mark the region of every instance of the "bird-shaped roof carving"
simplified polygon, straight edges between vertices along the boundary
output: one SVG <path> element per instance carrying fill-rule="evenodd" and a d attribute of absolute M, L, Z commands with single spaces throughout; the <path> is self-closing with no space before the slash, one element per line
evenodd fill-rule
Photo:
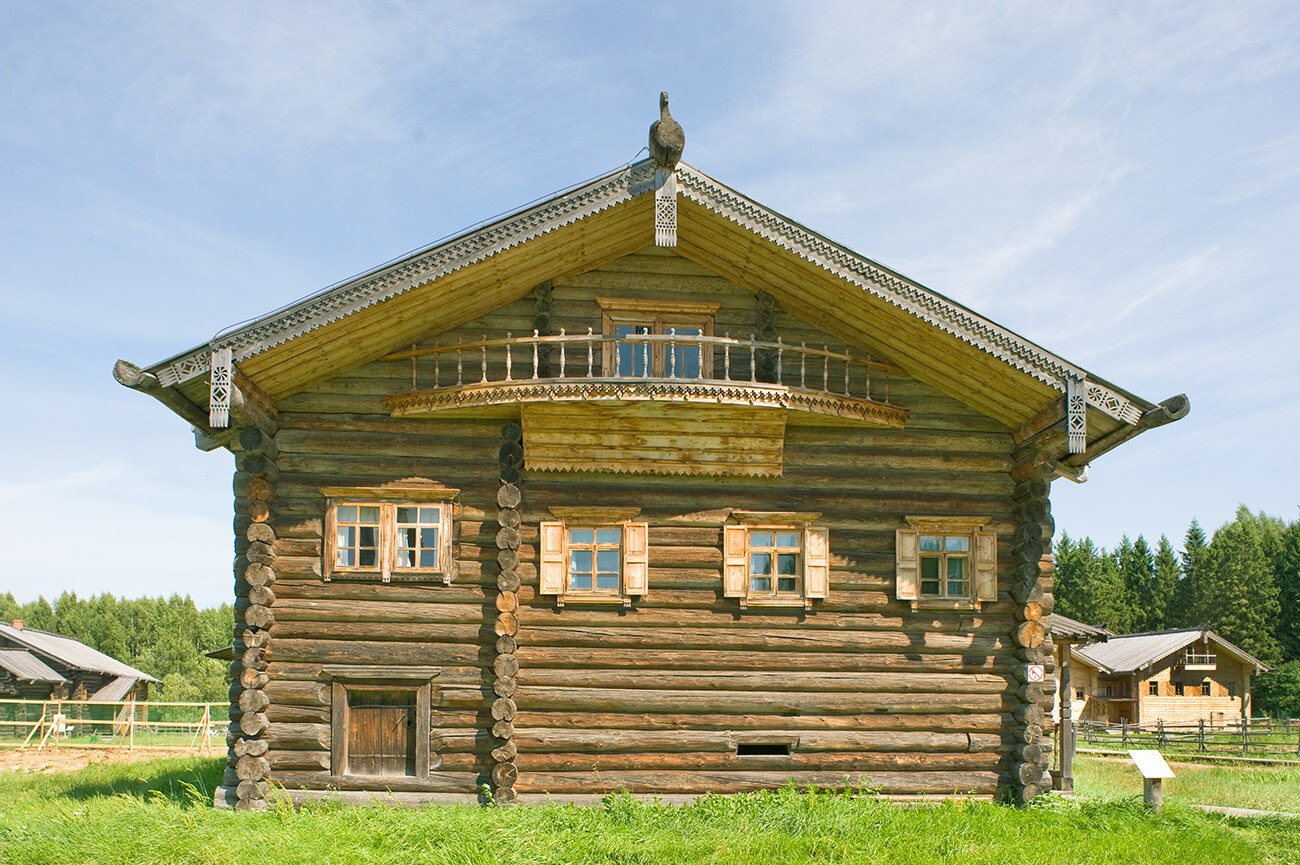
<path fill-rule="evenodd" d="M 685 134 L 680 124 L 671 117 L 668 105 L 668 93 L 664 90 L 660 95 L 660 119 L 651 124 L 649 131 L 649 153 L 657 166 L 673 170 L 681 157 L 685 142 Z"/>

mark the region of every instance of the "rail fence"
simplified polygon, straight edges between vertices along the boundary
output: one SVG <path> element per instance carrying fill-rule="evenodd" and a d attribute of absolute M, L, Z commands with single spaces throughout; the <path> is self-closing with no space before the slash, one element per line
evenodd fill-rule
<path fill-rule="evenodd" d="M 201 754 L 215 753 L 214 745 L 224 750 L 228 703 L 159 702 L 135 701 L 106 702 L 79 700 L 47 700 L 43 701 L 0 699 L 0 748 L 38 749 L 49 747 L 78 748 L 171 749 L 192 749 Z"/>
<path fill-rule="evenodd" d="M 1152 725 L 1110 724 L 1087 721 L 1077 722 L 1077 741 L 1101 748 L 1149 748 L 1172 753 L 1238 755 L 1248 757 L 1300 760 L 1300 719 L 1279 719 L 1259 718 L 1246 721 L 1239 718 L 1228 718 L 1215 723 L 1202 720 L 1193 724 L 1168 724 L 1159 720 Z"/>

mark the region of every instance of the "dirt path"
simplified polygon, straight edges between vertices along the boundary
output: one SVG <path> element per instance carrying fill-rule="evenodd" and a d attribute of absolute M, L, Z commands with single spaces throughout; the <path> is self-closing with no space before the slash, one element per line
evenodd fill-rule
<path fill-rule="evenodd" d="M 46 773 L 78 770 L 92 764 L 115 762 L 135 762 L 165 757 L 188 756 L 198 756 L 195 749 L 159 749 L 153 750 L 97 749 L 50 748 L 21 750 L 10 748 L 0 749 L 0 772 L 19 771 L 33 771 Z"/>

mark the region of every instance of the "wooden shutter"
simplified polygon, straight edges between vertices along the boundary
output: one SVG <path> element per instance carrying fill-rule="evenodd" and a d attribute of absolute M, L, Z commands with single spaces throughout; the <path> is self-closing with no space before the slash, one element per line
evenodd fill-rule
<path fill-rule="evenodd" d="M 623 525 L 623 590 L 625 595 L 646 595 L 648 587 L 648 522 L 630 522 Z"/>
<path fill-rule="evenodd" d="M 899 528 L 896 532 L 896 597 L 901 600 L 919 600 L 919 531 Z"/>
<path fill-rule="evenodd" d="M 539 578 L 539 594 L 548 595 L 563 595 L 565 582 L 565 523 L 560 521 L 540 523 Z"/>
<path fill-rule="evenodd" d="M 995 531 L 975 531 L 974 536 L 974 572 L 976 595 L 977 601 L 996 601 L 998 596 L 997 563 L 997 539 Z"/>
<path fill-rule="evenodd" d="M 828 530 L 823 527 L 807 526 L 804 533 L 804 593 L 806 598 L 827 598 L 829 589 L 829 573 Z"/>
<path fill-rule="evenodd" d="M 725 597 L 746 597 L 748 570 L 746 549 L 748 529 L 744 525 L 725 525 L 724 530 L 724 564 L 723 581 Z"/>

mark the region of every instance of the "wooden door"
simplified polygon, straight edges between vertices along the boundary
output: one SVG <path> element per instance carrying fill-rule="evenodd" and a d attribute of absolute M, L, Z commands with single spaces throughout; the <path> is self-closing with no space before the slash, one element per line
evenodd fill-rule
<path fill-rule="evenodd" d="M 380 776 L 415 776 L 415 691 L 405 690 L 349 689 L 348 756 L 348 774 Z"/>

